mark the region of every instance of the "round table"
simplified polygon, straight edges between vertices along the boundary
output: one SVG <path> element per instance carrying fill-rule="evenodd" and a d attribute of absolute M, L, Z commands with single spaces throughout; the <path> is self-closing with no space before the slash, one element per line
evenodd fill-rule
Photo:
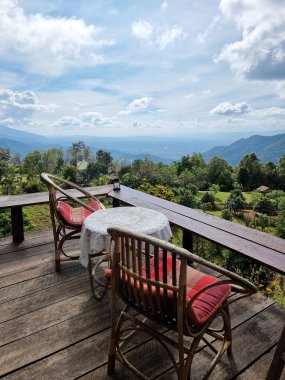
<path fill-rule="evenodd" d="M 118 208 L 113 208 L 101 210 L 95 212 L 86 218 L 83 224 L 80 241 L 80 263 L 87 268 L 89 260 L 89 255 L 98 253 L 104 250 L 109 251 L 110 236 L 107 231 L 107 228 L 112 227 L 122 227 L 137 232 L 145 234 L 167 241 L 169 241 L 172 235 L 168 219 L 164 214 L 154 210 L 140 207 L 116 207 Z"/>

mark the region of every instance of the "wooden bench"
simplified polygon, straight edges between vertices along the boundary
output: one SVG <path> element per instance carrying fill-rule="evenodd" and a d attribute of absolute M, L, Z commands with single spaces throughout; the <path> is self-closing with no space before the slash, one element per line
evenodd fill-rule
<path fill-rule="evenodd" d="M 12 235 L 14 243 L 21 243 L 24 239 L 23 212 L 23 207 L 28 206 L 45 204 L 49 204 L 49 196 L 48 192 L 43 192 L 39 193 L 35 193 L 16 195 L 0 196 L 0 209 L 5 209 L 10 208 L 11 212 Z M 90 187 L 85 188 L 92 194 L 96 196 L 105 195 L 112 189 L 112 185 L 106 185 L 102 186 Z M 72 190 L 68 191 L 73 195 L 77 197 L 82 197 L 82 194 L 77 191 Z"/>

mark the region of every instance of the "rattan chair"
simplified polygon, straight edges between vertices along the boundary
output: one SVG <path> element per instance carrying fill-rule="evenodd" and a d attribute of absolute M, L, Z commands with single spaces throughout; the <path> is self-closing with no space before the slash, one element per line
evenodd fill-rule
<path fill-rule="evenodd" d="M 140 331 L 146 332 L 159 341 L 169 356 L 177 374 L 178 379 L 190 379 L 192 360 L 201 340 L 209 346 L 213 356 L 202 378 L 207 379 L 224 352 L 231 356 L 232 341 L 229 305 L 256 292 L 256 288 L 249 282 L 239 276 L 208 262 L 186 250 L 157 239 L 120 228 L 109 228 L 108 231 L 112 238 L 111 243 L 111 269 L 109 274 L 111 278 L 111 333 L 108 358 L 108 374 L 111 375 L 114 371 L 116 359 L 125 365 L 140 378 L 147 379 L 145 375 L 130 363 L 124 352 L 127 348 L 128 342 Z M 187 265 L 187 261 L 219 273 L 223 276 L 219 279 L 196 269 L 192 266 Z M 125 307 L 117 317 L 116 297 L 124 301 Z M 176 333 L 168 336 L 162 333 L 161 324 Z M 178 356 L 173 353 L 172 346 L 178 349 Z M 228 298 L 233 292 L 237 294 L 233 297 Z M 155 321 L 149 325 L 149 320 Z M 169 338 L 174 335 L 175 339 Z"/>
<path fill-rule="evenodd" d="M 74 260 L 79 258 L 78 254 L 75 256 L 67 254 L 63 246 L 66 241 L 80 238 L 80 234 L 85 218 L 92 213 L 105 208 L 103 204 L 95 197 L 83 188 L 71 182 L 52 174 L 46 173 L 42 173 L 41 176 L 42 181 L 47 185 L 49 193 L 49 203 L 54 237 L 55 251 L 55 265 L 56 271 L 60 271 L 60 264 L 61 260 Z M 70 192 L 72 189 L 77 191 L 77 195 L 87 201 L 86 202 L 80 199 Z"/>

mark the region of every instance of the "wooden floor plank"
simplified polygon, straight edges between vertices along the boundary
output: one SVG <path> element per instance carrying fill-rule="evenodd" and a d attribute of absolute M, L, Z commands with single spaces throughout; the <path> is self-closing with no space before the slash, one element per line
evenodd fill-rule
<path fill-rule="evenodd" d="M 54 252 L 54 243 L 52 242 L 45 242 L 45 243 L 34 245 L 31 247 L 27 247 L 19 249 L 0 255 L 0 265 L 13 261 L 36 255 L 47 252 Z M 64 246 L 65 247 L 67 252 L 72 251 L 76 249 L 79 249 L 79 240 L 75 241 L 71 241 L 67 241 Z"/>
<path fill-rule="evenodd" d="M 265 380 L 269 368 L 274 355 L 275 349 L 275 347 L 272 349 L 258 360 L 249 368 L 242 374 L 236 378 L 238 379 L 236 380 Z M 284 372 L 283 380 L 285 379 L 285 374 Z M 282 380 L 282 376 L 281 379 L 279 380 Z"/>
<path fill-rule="evenodd" d="M 1 265 L 0 268 L 0 282 L 2 282 L 2 277 L 8 276 L 14 273 L 18 273 L 24 271 L 24 270 L 32 267 L 36 267 L 40 265 L 46 264 L 51 261 L 54 261 L 54 256 L 53 252 L 47 252 L 40 255 L 31 256 L 26 258 L 20 259 L 16 261 L 6 263 Z"/>
<path fill-rule="evenodd" d="M 74 265 L 64 269 L 59 272 L 54 271 L 51 273 L 33 278 L 29 279 L 0 288 L 0 303 L 8 302 L 18 298 L 26 296 L 54 286 L 58 286 L 59 284 L 73 280 L 87 274 L 87 270 L 82 266 L 74 263 Z"/>
<path fill-rule="evenodd" d="M 43 229 L 45 230 L 36 231 L 28 233 L 25 234 L 25 240 L 24 240 L 20 243 L 13 243 L 12 238 L 13 237 L 1 238 L 0 241 L 0 254 L 4 254 L 13 251 L 22 249 L 28 247 L 32 245 L 38 245 L 50 242 L 53 242 L 53 234 L 52 229 Z"/>
<path fill-rule="evenodd" d="M 47 275 L 55 272 L 55 266 L 54 261 L 52 253 L 50 256 L 50 260 L 42 263 L 42 265 L 35 265 L 31 267 L 24 268 L 15 273 L 9 273 L 5 276 L 0 277 L 0 288 L 6 287 L 15 284 L 32 279 Z M 80 265 L 77 260 L 72 261 L 61 262 L 61 272 L 64 272 L 65 269 Z"/>
<path fill-rule="evenodd" d="M 71 281 L 64 283 L 60 284 L 57 286 L 33 293 L 31 298 L 30 294 L 5 303 L 0 304 L 0 332 L 1 330 L 1 323 L 11 320 L 35 311 L 64 300 L 75 296 L 85 291 L 87 295 L 89 289 L 91 295 L 91 290 L 88 275 L 86 274 Z M 28 315 L 28 319 L 31 317 Z"/>
<path fill-rule="evenodd" d="M 0 346 L 2 346 L 12 342 L 26 337 L 26 336 L 34 334 L 42 330 L 50 327 L 85 311 L 89 310 L 94 307 L 94 301 L 89 290 L 89 285 L 84 280 L 83 284 L 79 285 L 78 286 L 80 293 L 75 296 L 70 295 L 70 297 L 64 300 L 21 316 L 0 324 Z"/>
<path fill-rule="evenodd" d="M 110 320 L 110 312 L 109 307 L 102 307 L 102 303 L 94 305 L 94 300 L 90 298 L 88 303 L 86 298 L 83 303 L 79 314 L 62 322 L 40 331 L 38 333 L 27 336 L 24 338 L 13 342 L 0 348 L 0 376 L 27 365 L 74 344 L 93 335 L 109 326 Z M 71 310 L 74 305 L 70 305 Z"/>
<path fill-rule="evenodd" d="M 32 245 L 31 244 L 32 241 L 32 244 L 36 244 L 37 241 L 41 241 L 44 239 L 53 240 L 53 236 L 52 229 L 50 228 L 44 228 L 46 229 L 26 233 L 25 236 L 25 240 L 24 240 L 20 243 L 13 243 L 13 239 L 12 236 L 9 236 L 4 238 L 0 238 L 0 252 L 2 252 L 3 247 L 10 247 L 14 249 L 18 246 L 20 247 Z"/>

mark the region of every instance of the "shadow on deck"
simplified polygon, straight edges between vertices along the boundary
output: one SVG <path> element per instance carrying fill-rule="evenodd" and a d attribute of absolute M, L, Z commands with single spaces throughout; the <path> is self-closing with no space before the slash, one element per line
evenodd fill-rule
<path fill-rule="evenodd" d="M 106 374 L 106 366 L 110 321 L 109 295 L 102 301 L 95 301 L 91 295 L 87 271 L 75 261 L 63 264 L 61 273 L 54 273 L 53 239 L 51 231 L 47 230 L 27 235 L 25 241 L 18 245 L 11 243 L 11 239 L 0 239 L 0 377 L 7 379 L 74 379 L 78 378 L 89 379 L 110 379 Z M 235 363 L 231 367 L 226 355 L 209 378 L 218 380 L 229 379 L 252 380 L 265 378 L 284 324 L 285 310 L 260 295 L 239 302 L 231 311 L 233 330 L 233 348 Z M 129 352 L 129 357 L 153 379 L 176 379 L 175 373 L 169 361 L 165 359 L 164 354 L 157 346 L 154 341 L 142 336 Z M 193 369 L 193 379 L 200 380 L 204 364 L 208 359 L 208 353 L 202 346 Z M 111 379 L 134 379 L 132 375 L 120 365 L 116 363 L 116 375 Z"/>

